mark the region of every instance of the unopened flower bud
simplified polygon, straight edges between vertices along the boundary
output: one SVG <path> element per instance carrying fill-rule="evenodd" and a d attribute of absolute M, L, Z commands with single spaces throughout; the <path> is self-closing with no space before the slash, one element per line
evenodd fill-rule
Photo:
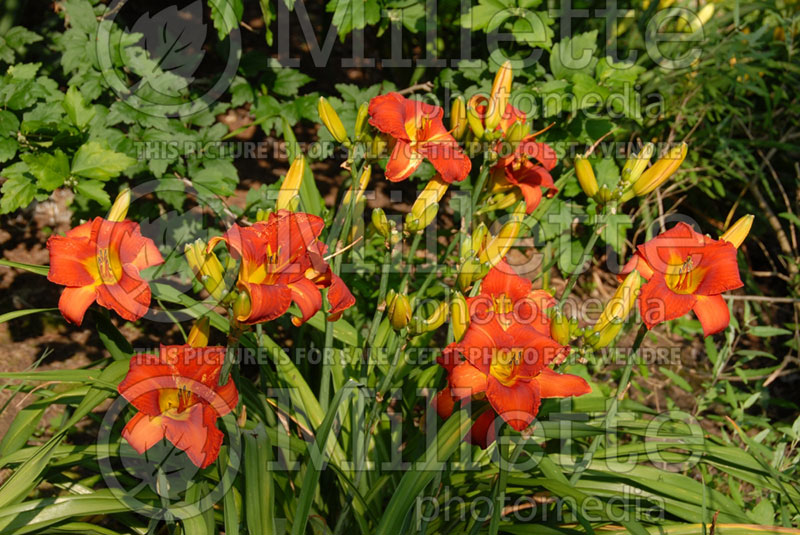
<path fill-rule="evenodd" d="M 364 133 L 364 130 L 368 116 L 368 103 L 364 102 L 359 108 L 357 114 L 355 124 L 355 137 L 358 141 Z"/>
<path fill-rule="evenodd" d="M 406 219 L 406 229 L 411 232 L 417 232 L 427 227 L 435 218 L 438 211 L 438 203 L 444 195 L 449 185 L 437 174 L 429 181 L 412 206 L 412 208 Z"/>
<path fill-rule="evenodd" d="M 492 131 L 499 125 L 506 110 L 510 95 L 513 76 L 513 72 L 510 60 L 507 60 L 498 70 L 494 79 L 491 90 L 485 123 L 487 130 Z"/>
<path fill-rule="evenodd" d="M 616 320 L 606 325 L 599 331 L 593 332 L 586 341 L 595 349 L 600 349 L 606 347 L 615 340 L 624 325 L 624 321 L 620 320 Z"/>
<path fill-rule="evenodd" d="M 391 234 L 392 229 L 384 210 L 379 208 L 372 209 L 371 218 L 373 225 L 381 236 L 386 240 L 388 240 Z"/>
<path fill-rule="evenodd" d="M 347 139 L 347 133 L 338 115 L 332 106 L 324 97 L 320 97 L 318 104 L 318 112 L 321 120 L 325 126 L 337 142 L 344 143 Z"/>
<path fill-rule="evenodd" d="M 291 164 L 284 179 L 279 191 L 276 206 L 276 210 L 292 210 L 297 207 L 297 201 L 292 202 L 295 198 L 299 198 L 299 192 L 305 170 L 305 160 L 302 155 L 298 155 Z"/>
<path fill-rule="evenodd" d="M 238 294 L 237 298 L 232 307 L 235 318 L 239 321 L 245 321 L 249 315 L 251 310 L 251 302 L 250 297 L 247 291 L 243 290 Z"/>
<path fill-rule="evenodd" d="M 626 184 L 630 184 L 636 181 L 646 169 L 655 150 L 655 144 L 648 142 L 642 148 L 638 154 L 630 156 L 626 161 L 622 171 L 622 179 Z"/>
<path fill-rule="evenodd" d="M 550 323 L 550 333 L 552 338 L 558 343 L 562 345 L 566 345 L 571 341 L 570 330 L 570 320 L 562 314 L 560 310 L 556 309 Z"/>
<path fill-rule="evenodd" d="M 490 266 L 495 266 L 503 259 L 517 239 L 522 228 L 522 217 L 517 215 L 513 215 L 510 220 L 501 227 L 497 235 L 490 239 L 480 254 L 479 259 L 482 263 L 486 263 Z"/>
<path fill-rule="evenodd" d="M 455 341 L 458 342 L 462 339 L 470 323 L 469 312 L 469 307 L 462 293 L 456 291 L 451 298 L 450 307 L 450 314 Z"/>
<path fill-rule="evenodd" d="M 187 337 L 187 344 L 194 348 L 205 347 L 208 345 L 210 334 L 210 319 L 208 315 L 201 318 L 194 324 Z"/>
<path fill-rule="evenodd" d="M 467 117 L 466 105 L 463 96 L 459 96 L 454 99 L 451 109 L 450 126 L 451 132 L 454 138 L 460 141 L 466 133 L 469 123 Z"/>
<path fill-rule="evenodd" d="M 477 109 L 478 98 L 474 97 L 469 100 L 467 107 L 467 119 L 470 129 L 477 140 L 483 139 L 485 131 L 483 119 Z"/>
<path fill-rule="evenodd" d="M 198 280 L 208 292 L 215 300 L 219 301 L 224 297 L 226 290 L 224 279 L 224 270 L 222 265 L 215 253 L 209 249 L 206 243 L 200 239 L 194 242 L 185 246 L 185 254 L 187 262 Z"/>
<path fill-rule="evenodd" d="M 124 188 L 118 195 L 111 208 L 106 219 L 109 221 L 120 222 L 125 219 L 130 205 L 131 196 L 131 192 L 129 188 Z"/>
<path fill-rule="evenodd" d="M 387 316 L 392 327 L 396 330 L 401 330 L 407 326 L 411 318 L 411 306 L 409 300 L 404 294 L 400 294 L 391 289 L 387 294 L 386 299 L 386 306 Z"/>
<path fill-rule="evenodd" d="M 369 164 L 365 165 L 359 180 L 356 193 L 356 203 L 362 199 L 370 181 L 372 168 Z M 350 188 L 345 195 L 343 203 L 346 207 L 351 203 L 352 197 L 352 192 L 353 188 Z"/>
<path fill-rule="evenodd" d="M 632 187 L 634 192 L 637 196 L 641 196 L 649 194 L 657 188 L 671 176 L 675 173 L 685 158 L 687 154 L 688 147 L 686 143 L 682 143 L 669 151 L 666 156 L 660 159 L 648 169 L 634 182 Z"/>
<path fill-rule="evenodd" d="M 579 155 L 575 160 L 575 171 L 580 185 L 584 193 L 591 198 L 597 194 L 599 187 L 592 167 L 589 161 Z"/>
<path fill-rule="evenodd" d="M 628 274 L 613 296 L 606 305 L 598 321 L 593 328 L 593 332 L 598 332 L 602 330 L 609 324 L 615 322 L 624 322 L 630 313 L 636 301 L 641 285 L 641 276 L 637 270 L 634 270 Z"/>
<path fill-rule="evenodd" d="M 409 330 L 411 334 L 416 335 L 436 330 L 445 322 L 448 316 L 448 307 L 445 301 L 439 303 L 430 315 L 425 319 L 414 317 L 409 324 Z"/>
<path fill-rule="evenodd" d="M 754 220 L 754 215 L 748 214 L 739 219 L 732 225 L 720 236 L 720 240 L 723 240 L 732 244 L 737 248 L 739 248 L 749 233 Z"/>

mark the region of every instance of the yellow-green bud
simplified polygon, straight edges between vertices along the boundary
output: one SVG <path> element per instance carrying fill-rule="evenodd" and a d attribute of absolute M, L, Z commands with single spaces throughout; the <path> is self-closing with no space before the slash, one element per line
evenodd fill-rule
<path fill-rule="evenodd" d="M 451 299 L 450 306 L 450 314 L 455 341 L 458 342 L 462 339 L 470 323 L 469 310 L 466 300 L 462 293 L 455 291 Z"/>
<path fill-rule="evenodd" d="M 320 97 L 318 104 L 318 112 L 321 120 L 325 126 L 337 142 L 344 143 L 347 139 L 347 133 L 338 115 L 334 109 L 324 97 Z"/>
<path fill-rule="evenodd" d="M 387 241 L 391 235 L 392 228 L 383 209 L 379 208 L 372 209 L 371 218 L 373 225 L 381 236 Z"/>
<path fill-rule="evenodd" d="M 660 159 L 648 169 L 634 182 L 632 187 L 635 194 L 639 196 L 647 195 L 657 188 L 671 176 L 675 173 L 687 155 L 688 147 L 686 143 L 682 143 L 669 151 L 665 157 Z"/>
<path fill-rule="evenodd" d="M 627 159 L 622 171 L 622 179 L 626 184 L 630 184 L 636 181 L 643 173 L 650 161 L 655 150 L 655 144 L 648 142 L 642 148 L 637 155 L 632 155 Z"/>
<path fill-rule="evenodd" d="M 131 197 L 131 192 L 129 188 L 124 188 L 118 195 L 109 212 L 107 219 L 108 221 L 119 222 L 123 221 L 126 217 L 129 208 Z"/>
<path fill-rule="evenodd" d="M 460 141 L 464 136 L 466 134 L 469 123 L 467 119 L 467 114 L 465 101 L 462 96 L 458 96 L 454 100 L 451 108 L 450 127 L 451 132 L 454 138 Z"/>
<path fill-rule="evenodd" d="M 592 198 L 597 194 L 599 187 L 592 167 L 588 160 L 578 155 L 575 160 L 575 171 L 580 185 L 583 191 L 588 197 Z"/>
<path fill-rule="evenodd" d="M 187 344 L 194 348 L 205 347 L 208 345 L 210 334 L 210 319 L 208 315 L 201 318 L 195 323 L 187 337 Z"/>
<path fill-rule="evenodd" d="M 570 320 L 565 316 L 560 311 L 556 309 L 550 323 L 550 333 L 552 338 L 558 343 L 562 345 L 566 345 L 571 341 L 570 330 Z"/>
<path fill-rule="evenodd" d="M 387 294 L 386 301 L 386 306 L 387 316 L 392 327 L 396 330 L 401 330 L 407 326 L 411 318 L 411 306 L 407 297 L 403 294 L 397 294 L 394 290 L 390 290 Z"/>
<path fill-rule="evenodd" d="M 368 103 L 364 101 L 361 105 L 358 110 L 355 123 L 355 138 L 360 139 L 364 132 L 364 130 L 368 116 Z"/>

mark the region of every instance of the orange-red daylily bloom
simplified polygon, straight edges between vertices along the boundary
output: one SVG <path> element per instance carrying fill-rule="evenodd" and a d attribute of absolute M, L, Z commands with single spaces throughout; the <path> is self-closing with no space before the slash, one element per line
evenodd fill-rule
<path fill-rule="evenodd" d="M 450 183 L 463 180 L 471 171 L 471 161 L 460 149 L 457 142 L 442 123 L 443 111 L 441 107 L 408 99 L 396 93 L 389 93 L 372 98 L 369 105 L 370 124 L 382 132 L 394 138 L 395 144 L 385 170 L 385 177 L 391 181 L 400 181 L 409 177 L 417 168 L 423 159 L 428 159 L 444 181 Z"/>
<path fill-rule="evenodd" d="M 238 404 L 238 392 L 233 382 L 229 377 L 225 385 L 219 386 L 219 377 L 225 354 L 225 347 L 195 347 L 184 346 L 162 346 L 158 355 L 138 354 L 132 357 L 129 372 L 118 387 L 118 392 L 139 411 L 125 426 L 121 434 L 140 455 L 165 438 L 188 455 L 191 461 L 200 468 L 205 468 L 217 459 L 224 434 L 216 427 L 216 419 L 229 413 Z"/>
<path fill-rule="evenodd" d="M 634 256 L 623 269 L 623 275 L 635 269 L 649 281 L 642 286 L 638 301 L 643 320 L 649 329 L 662 322 L 680 317 L 692 310 L 701 322 L 705 337 L 725 329 L 730 321 L 730 314 L 721 293 L 742 287 L 736 256 L 737 249 L 727 241 L 713 239 L 696 232 L 687 223 L 678 223 L 676 226 L 638 247 Z"/>
<path fill-rule="evenodd" d="M 497 265 L 490 269 L 481 284 L 480 293 L 475 296 L 466 299 L 468 306 L 471 322 L 489 321 L 496 314 L 501 324 L 506 325 L 513 321 L 530 326 L 544 336 L 549 335 L 549 318 L 543 311 L 557 303 L 551 294 L 542 289 L 532 290 L 532 282 L 516 274 L 513 269 L 505 260 L 501 260 Z"/>
<path fill-rule="evenodd" d="M 538 412 L 542 398 L 576 396 L 590 392 L 590 387 L 583 378 L 574 375 L 559 374 L 547 366 L 567 354 L 569 348 L 558 343 L 549 336 L 549 329 L 543 329 L 544 322 L 535 318 L 542 315 L 543 306 L 534 301 L 547 301 L 541 296 L 531 300 L 530 281 L 495 266 L 483 281 L 482 290 L 491 300 L 489 306 L 485 306 L 471 318 L 471 322 L 461 341 L 450 345 L 444 350 L 439 362 L 448 372 L 449 387 L 439 394 L 435 401 L 436 408 L 442 417 L 449 417 L 455 401 L 476 395 L 485 396 L 492 409 L 479 416 L 467 438 L 472 442 L 485 447 L 494 440 L 493 423 L 497 415 L 519 432 L 529 426 Z"/>
<path fill-rule="evenodd" d="M 520 141 L 514 150 L 509 156 L 501 157 L 491 169 L 492 189 L 495 192 L 519 188 L 526 205 L 526 213 L 531 214 L 539 204 L 542 197 L 542 188 L 544 188 L 548 197 L 552 197 L 557 191 L 550 171 L 554 168 L 557 162 L 557 157 L 554 150 L 547 144 L 534 141 L 537 134 L 533 134 Z"/>
<path fill-rule="evenodd" d="M 163 263 L 163 258 L 152 240 L 142 236 L 139 224 L 128 220 L 116 222 L 98 217 L 68 231 L 65 236 L 51 236 L 46 244 L 50 254 L 49 281 L 65 286 L 59 301 L 59 308 L 64 318 L 69 322 L 80 325 L 87 309 L 93 302 L 118 313 L 124 319 L 134 321 L 140 318 L 147 312 L 151 298 L 149 284 L 140 277 L 140 270 Z"/>
<path fill-rule="evenodd" d="M 324 221 L 319 217 L 304 213 L 293 213 L 285 210 L 270 214 L 267 221 L 258 222 L 249 228 L 234 224 L 222 237 L 212 238 L 209 243 L 209 251 L 219 241 L 225 241 L 232 255 L 241 260 L 237 288 L 249 298 L 249 309 L 238 312 L 237 320 L 243 323 L 252 324 L 273 320 L 284 314 L 293 301 L 300 308 L 301 318 L 292 317 L 293 324 L 300 326 L 322 308 L 321 289 L 328 288 L 327 298 L 330 305 L 328 320 L 334 321 L 348 308 L 355 303 L 355 299 L 340 277 L 334 274 L 324 257 L 327 248 L 318 238 L 324 227 Z"/>
<path fill-rule="evenodd" d="M 537 132 L 518 139 L 509 140 L 513 146 L 511 154 L 501 157 L 491 169 L 491 191 L 494 193 L 506 191 L 518 188 L 526 204 L 526 212 L 530 214 L 540 203 L 542 196 L 542 188 L 546 189 L 548 198 L 558 192 L 550 173 L 557 163 L 556 152 L 547 144 L 534 141 L 541 132 Z M 508 137 L 516 123 L 524 124 L 527 119 L 526 114 L 509 103 L 495 131 L 500 131 L 504 139 Z M 478 104 L 481 95 L 471 98 L 471 105 L 481 123 L 485 125 L 486 104 Z M 498 143 L 498 151 L 502 146 L 503 138 Z"/>

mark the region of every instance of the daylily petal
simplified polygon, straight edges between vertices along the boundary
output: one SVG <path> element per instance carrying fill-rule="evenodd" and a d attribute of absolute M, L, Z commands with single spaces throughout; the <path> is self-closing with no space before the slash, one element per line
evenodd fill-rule
<path fill-rule="evenodd" d="M 287 285 L 291 290 L 292 300 L 299 306 L 301 313 L 301 317 L 292 317 L 292 323 L 296 326 L 302 325 L 322 308 L 322 296 L 320 291 L 314 283 L 305 278 L 301 278 L 296 281 Z"/>
<path fill-rule="evenodd" d="M 447 134 L 448 139 L 441 141 L 432 141 L 425 143 L 420 152 L 428 159 L 444 181 L 450 183 L 464 180 L 468 176 L 471 169 L 471 161 L 461 150 L 458 144 L 453 137 Z"/>
<path fill-rule="evenodd" d="M 178 418 L 172 418 L 168 416 L 162 416 L 166 438 L 179 449 L 183 450 L 194 464 L 200 468 L 205 468 L 216 460 L 223 438 L 223 434 L 215 425 L 216 415 L 212 408 L 199 403 L 193 405 Z"/>
<path fill-rule="evenodd" d="M 650 280 L 642 286 L 638 301 L 643 320 L 648 329 L 660 323 L 681 317 L 693 308 L 697 300 L 696 296 L 692 294 L 677 294 L 668 288 L 664 276 L 660 273 L 654 273 Z"/>
<path fill-rule="evenodd" d="M 98 304 L 114 311 L 123 318 L 130 321 L 136 321 L 147 313 L 151 299 L 151 292 L 148 283 L 142 280 L 135 272 L 135 267 L 129 265 L 124 267 L 122 276 L 116 284 L 101 284 L 96 287 Z"/>
<path fill-rule="evenodd" d="M 496 440 L 496 435 L 495 422 L 498 417 L 497 413 L 489 407 L 488 409 L 478 416 L 465 438 L 470 443 L 485 449 Z"/>
<path fill-rule="evenodd" d="M 174 368 L 176 374 L 185 379 L 196 382 L 196 385 L 190 385 L 190 389 L 198 394 L 203 401 L 210 403 L 213 395 L 210 391 L 195 392 L 198 387 L 203 386 L 212 389 L 216 388 L 219 382 L 219 375 L 225 359 L 225 348 L 217 346 L 193 347 L 189 345 L 173 346 L 162 346 L 160 350 L 162 359 Z"/>
<path fill-rule="evenodd" d="M 617 278 L 621 282 L 625 279 L 627 275 L 635 269 L 638 270 L 641 276 L 648 280 L 652 277 L 654 271 L 644 258 L 637 252 L 632 257 L 623 267 Z"/>
<path fill-rule="evenodd" d="M 482 372 L 468 362 L 463 362 L 453 368 L 450 373 L 449 380 L 452 395 L 454 399 L 462 399 L 487 390 L 487 375 Z"/>
<path fill-rule="evenodd" d="M 288 309 L 291 303 L 292 295 L 291 289 L 284 285 L 277 285 L 255 284 L 244 283 L 240 281 L 240 285 L 249 295 L 251 304 L 250 313 L 246 316 L 238 316 L 237 320 L 247 324 L 254 324 L 273 320 L 284 314 Z"/>
<path fill-rule="evenodd" d="M 87 269 L 87 264 L 91 265 L 97 252 L 96 248 L 87 238 L 64 237 L 55 235 L 48 238 L 47 245 L 50 256 L 50 265 L 47 277 L 53 283 L 68 286 L 81 286 L 92 285 L 95 281 L 95 276 Z"/>
<path fill-rule="evenodd" d="M 385 175 L 388 180 L 395 182 L 404 180 L 414 172 L 423 160 L 423 155 L 412 148 L 409 144 L 402 140 L 398 140 L 390 156 L 385 169 Z"/>
<path fill-rule="evenodd" d="M 159 355 L 145 354 L 134 354 L 131 359 L 129 371 L 124 379 L 118 384 L 118 392 L 133 405 L 139 411 L 150 416 L 157 416 L 162 413 L 159 403 L 159 390 L 177 388 L 174 369 L 163 361 Z"/>
<path fill-rule="evenodd" d="M 505 260 L 501 260 L 497 265 L 490 269 L 486 276 L 481 284 L 481 294 L 487 294 L 493 297 L 504 295 L 511 299 L 512 303 L 524 298 L 530 294 L 532 285 L 531 281 L 516 274 L 512 267 Z"/>
<path fill-rule="evenodd" d="M 541 187 L 537 185 L 530 185 L 526 183 L 519 183 L 519 187 L 524 199 L 526 206 L 526 214 L 531 214 L 538 206 L 542 197 Z"/>
<path fill-rule="evenodd" d="M 162 416 L 151 417 L 143 413 L 137 413 L 125 426 L 121 435 L 139 454 L 142 454 L 160 441 L 165 437 L 165 430 L 162 424 Z"/>
<path fill-rule="evenodd" d="M 341 316 L 343 311 L 349 308 L 355 304 L 355 298 L 343 280 L 337 274 L 331 274 L 331 280 L 326 297 L 330 305 L 328 313 L 328 321 L 335 321 Z"/>
<path fill-rule="evenodd" d="M 498 414 L 515 430 L 521 431 L 528 427 L 538 412 L 541 401 L 537 382 L 517 381 L 511 388 L 490 376 L 486 393 L 489 401 Z"/>
<path fill-rule="evenodd" d="M 389 93 L 384 95 L 380 95 L 370 100 L 368 111 L 370 116 L 369 123 L 380 131 L 390 135 L 398 139 L 408 140 L 408 136 L 405 128 L 406 116 L 406 99 L 397 93 Z"/>
<path fill-rule="evenodd" d="M 580 396 L 591 392 L 591 387 L 583 378 L 576 375 L 558 373 L 549 368 L 545 368 L 535 378 L 539 385 L 540 394 L 541 398 L 556 398 L 574 396 Z"/>
<path fill-rule="evenodd" d="M 702 295 L 697 295 L 697 300 L 692 310 L 696 315 L 700 321 L 703 328 L 704 336 L 709 336 L 725 330 L 730 322 L 730 312 L 726 303 L 721 295 L 708 296 Z"/>
<path fill-rule="evenodd" d="M 80 287 L 67 287 L 63 290 L 59 299 L 58 307 L 62 315 L 67 321 L 80 326 L 84 317 L 86 311 L 91 304 L 96 300 L 97 294 L 95 286 L 91 285 Z"/>
<path fill-rule="evenodd" d="M 727 291 L 739 288 L 743 286 L 740 276 L 737 260 L 737 250 L 732 244 L 725 242 L 717 242 L 712 246 L 708 246 L 695 256 L 700 256 L 699 265 L 694 269 L 707 270 L 696 290 L 695 294 L 712 296 Z"/>

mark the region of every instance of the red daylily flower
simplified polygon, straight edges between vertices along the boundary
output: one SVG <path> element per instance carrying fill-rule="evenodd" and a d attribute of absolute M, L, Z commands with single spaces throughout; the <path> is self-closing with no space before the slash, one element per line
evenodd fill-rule
<path fill-rule="evenodd" d="M 722 240 L 715 240 L 694 231 L 690 225 L 681 222 L 667 231 L 638 247 L 634 256 L 622 270 L 624 275 L 635 269 L 649 281 L 642 286 L 638 301 L 643 320 L 649 329 L 662 322 L 680 317 L 692 310 L 701 322 L 705 337 L 725 330 L 730 321 L 730 314 L 721 293 L 742 287 L 736 256 L 737 250 L 732 244 Z"/>
<path fill-rule="evenodd" d="M 500 158 L 491 169 L 492 188 L 494 192 L 518 188 L 526 203 L 526 213 L 531 214 L 540 203 L 542 196 L 542 188 L 544 188 L 548 197 L 552 197 L 558 190 L 555 185 L 550 171 L 554 168 L 557 162 L 557 157 L 554 150 L 547 144 L 534 141 L 537 134 L 533 134 L 520 141 L 512 154 L 508 156 Z"/>
<path fill-rule="evenodd" d="M 582 377 L 558 373 L 549 368 L 549 364 L 566 352 L 568 348 L 543 335 L 531 327 L 514 322 L 504 329 L 496 317 L 486 324 L 471 323 L 461 342 L 452 344 L 446 348 L 440 362 L 448 371 L 449 394 L 440 393 L 436 401 L 436 408 L 443 417 L 449 416 L 454 401 L 477 395 L 485 395 L 492 409 L 478 417 L 468 438 L 471 442 L 485 447 L 493 441 L 493 426 L 490 425 L 498 415 L 515 430 L 522 431 L 530 425 L 538 412 L 542 398 L 576 396 L 590 392 L 590 387 Z"/>
<path fill-rule="evenodd" d="M 481 283 L 480 292 L 477 296 L 466 298 L 471 321 L 480 323 L 489 319 L 496 314 L 502 325 L 508 325 L 512 321 L 530 326 L 542 335 L 549 336 L 550 328 L 550 321 L 548 316 L 542 312 L 556 303 L 555 299 L 545 290 L 537 289 L 532 289 L 532 282 L 516 274 L 511 266 L 504 259 L 491 268 Z"/>
<path fill-rule="evenodd" d="M 443 418 L 450 417 L 455 400 L 477 395 L 486 396 L 491 408 L 477 418 L 467 438 L 472 443 L 487 447 L 494 439 L 494 422 L 498 415 L 518 432 L 528 427 L 538 412 L 541 398 L 577 396 L 590 392 L 590 387 L 583 378 L 573 375 L 557 373 L 547 366 L 564 357 L 569 350 L 551 338 L 549 332 L 549 321 L 543 311 L 554 303 L 552 296 L 540 290 L 531 290 L 532 282 L 515 274 L 508 264 L 504 261 L 492 268 L 483 281 L 480 294 L 469 300 L 470 324 L 462 340 L 446 347 L 438 361 L 448 372 L 448 387 L 438 394 L 434 402 L 436 409 Z"/>
<path fill-rule="evenodd" d="M 491 168 L 491 192 L 504 192 L 518 187 L 526 203 L 526 212 L 530 215 L 540 202 L 542 197 L 542 188 L 546 189 L 548 198 L 558 192 L 550 173 L 557 163 L 557 157 L 554 150 L 547 144 L 534 141 L 541 132 L 528 135 L 518 142 L 512 154 L 501 158 Z M 515 122 L 524 123 L 527 119 L 526 114 L 508 103 L 505 112 L 495 130 L 507 135 Z M 483 97 L 477 95 L 469 102 L 485 127 L 486 104 L 476 104 Z"/>
<path fill-rule="evenodd" d="M 313 215 L 280 210 L 269 215 L 269 219 L 245 228 L 235 224 L 223 236 L 210 239 L 208 247 L 210 251 L 218 241 L 224 241 L 232 255 L 242 260 L 237 285 L 239 290 L 247 293 L 250 301 L 250 309 L 236 318 L 242 323 L 253 324 L 276 319 L 287 311 L 292 302 L 296 303 L 302 313 L 300 318 L 293 317 L 292 322 L 297 326 L 301 325 L 322 308 L 321 289 L 328 288 L 327 298 L 329 303 L 328 320 L 333 322 L 340 317 L 343 311 L 355 303 L 355 299 L 341 278 L 333 272 L 325 259 L 326 247 L 318 238 L 324 227 L 323 219 Z"/>
<path fill-rule="evenodd" d="M 390 93 L 372 98 L 369 105 L 370 124 L 382 132 L 394 138 L 395 144 L 385 170 L 385 177 L 391 181 L 402 181 L 412 174 L 424 159 L 428 159 L 445 182 L 462 181 L 471 171 L 471 161 L 461 150 L 457 142 L 442 123 L 443 111 L 440 107 L 408 99 L 396 93 Z"/>
<path fill-rule="evenodd" d="M 238 402 L 238 393 L 235 385 L 229 377 L 225 385 L 219 386 L 219 377 L 225 354 L 225 347 L 195 347 L 184 346 L 161 346 L 159 355 L 137 354 L 132 357 L 129 372 L 118 387 L 118 392 L 139 411 L 125 426 L 121 434 L 140 455 L 165 438 L 188 455 L 191 461 L 200 468 L 205 468 L 217 459 L 224 434 L 216 427 L 216 419 L 231 412 Z"/>
<path fill-rule="evenodd" d="M 142 236 L 139 224 L 128 220 L 115 222 L 98 217 L 68 231 L 65 236 L 51 236 L 47 242 L 50 258 L 48 280 L 66 287 L 61 294 L 58 305 L 63 317 L 69 322 L 80 325 L 87 309 L 95 300 L 101 306 L 113 310 L 126 320 L 134 321 L 142 317 L 147 312 L 151 298 L 150 285 L 140 277 L 140 270 L 163 263 L 163 258 L 152 240 Z"/>

